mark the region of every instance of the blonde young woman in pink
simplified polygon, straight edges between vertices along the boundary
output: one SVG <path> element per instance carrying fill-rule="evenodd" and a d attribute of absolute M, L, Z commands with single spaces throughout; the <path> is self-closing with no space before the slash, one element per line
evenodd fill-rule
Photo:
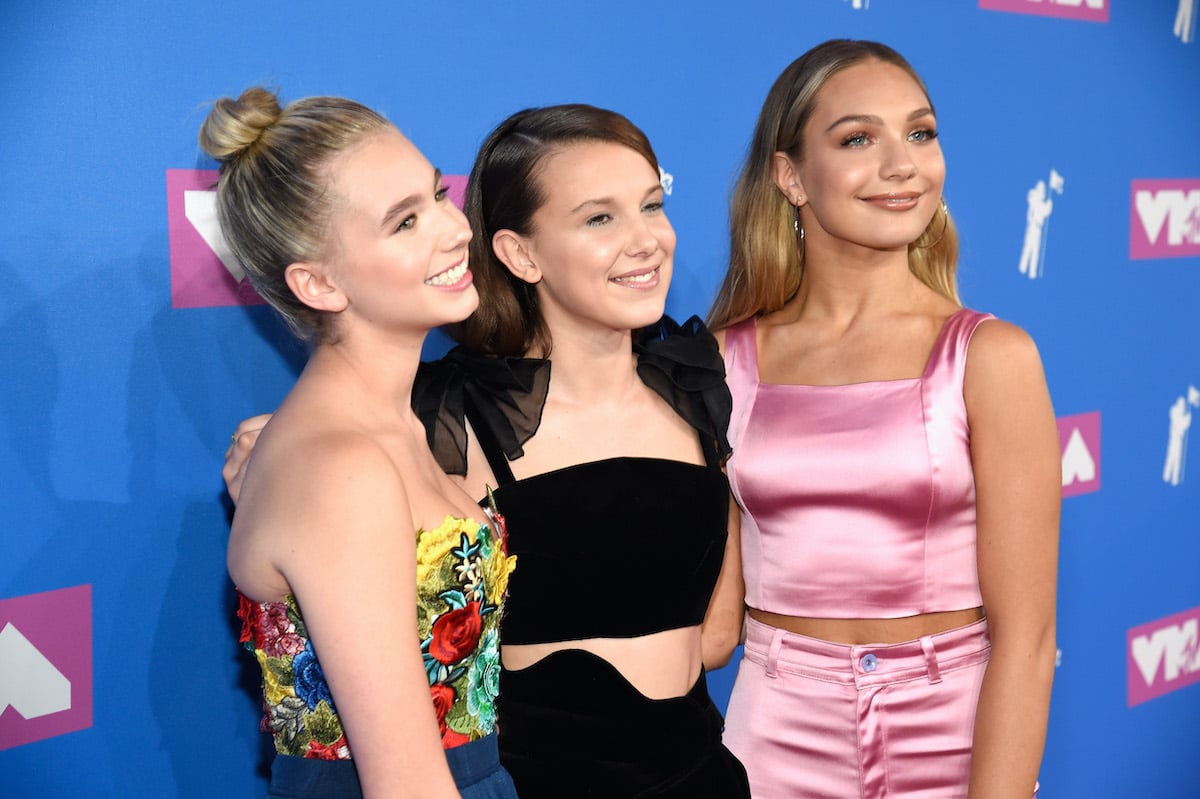
<path fill-rule="evenodd" d="M 722 343 L 733 403 L 728 474 L 741 514 L 740 543 L 726 567 L 705 627 L 709 665 L 726 660 L 745 623 L 745 651 L 728 709 L 725 741 L 746 766 L 756 799 L 947 797 L 1026 799 L 1033 795 L 1044 743 L 1055 654 L 1055 593 L 1061 469 L 1055 421 L 1037 349 L 1022 329 L 960 306 L 955 283 L 957 237 L 942 195 L 945 171 L 933 105 L 920 78 L 900 55 L 882 44 L 839 40 L 816 46 L 786 69 L 768 93 L 733 200 L 731 264 L 710 317 Z"/>

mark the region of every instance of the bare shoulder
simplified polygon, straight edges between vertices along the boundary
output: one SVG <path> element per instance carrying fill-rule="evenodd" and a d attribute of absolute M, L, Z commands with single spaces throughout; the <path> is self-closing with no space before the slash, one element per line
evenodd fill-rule
<path fill-rule="evenodd" d="M 977 327 L 969 345 L 964 378 L 963 393 L 973 431 L 980 432 L 983 424 L 1015 432 L 1012 428 L 1035 426 L 1040 430 L 1053 425 L 1053 411 L 1040 354 L 1032 337 L 1019 326 L 1000 320 L 986 320 Z"/>
<path fill-rule="evenodd" d="M 1022 328 L 1009 322 L 991 318 L 980 323 L 973 333 L 968 350 L 966 382 L 968 386 L 974 382 L 1010 379 L 1021 374 L 1042 374 L 1041 358 L 1033 338 Z"/>
<path fill-rule="evenodd" d="M 411 512 L 402 478 L 384 447 L 365 434 L 327 429 L 316 431 L 277 430 L 276 437 L 268 427 L 254 452 L 239 505 L 235 514 L 229 552 L 230 575 L 244 587 L 277 585 L 280 578 L 292 585 L 296 573 L 347 554 L 378 552 L 388 538 L 395 538 L 395 530 L 412 527 Z"/>

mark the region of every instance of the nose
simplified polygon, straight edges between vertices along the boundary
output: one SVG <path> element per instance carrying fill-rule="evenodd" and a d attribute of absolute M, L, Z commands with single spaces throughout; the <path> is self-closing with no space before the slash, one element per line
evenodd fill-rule
<path fill-rule="evenodd" d="M 657 232 L 651 221 L 639 216 L 631 232 L 629 243 L 626 249 L 627 254 L 633 257 L 643 257 L 654 254 L 661 246 Z"/>
<path fill-rule="evenodd" d="M 880 172 L 881 177 L 887 180 L 905 180 L 914 177 L 917 172 L 917 167 L 911 156 L 907 140 L 903 138 L 891 138 L 883 145 L 883 159 Z"/>
<path fill-rule="evenodd" d="M 448 251 L 452 251 L 466 245 L 472 237 L 472 232 L 465 214 L 452 202 L 448 202 L 444 204 L 446 209 L 445 218 L 445 246 Z"/>

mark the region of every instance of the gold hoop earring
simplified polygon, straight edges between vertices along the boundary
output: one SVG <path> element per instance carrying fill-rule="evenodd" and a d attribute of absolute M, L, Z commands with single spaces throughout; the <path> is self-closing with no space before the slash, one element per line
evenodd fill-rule
<path fill-rule="evenodd" d="M 929 249 L 938 245 L 944 237 L 949 224 L 949 212 L 948 207 L 943 196 L 940 201 L 939 209 L 943 216 L 943 224 L 937 237 L 932 241 L 926 244 L 917 244 L 915 241 L 913 246 L 923 249 Z"/>

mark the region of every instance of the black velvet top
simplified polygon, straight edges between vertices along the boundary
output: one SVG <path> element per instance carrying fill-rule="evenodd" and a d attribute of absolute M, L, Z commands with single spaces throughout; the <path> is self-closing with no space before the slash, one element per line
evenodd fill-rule
<path fill-rule="evenodd" d="M 500 485 L 494 491 L 495 503 L 507 522 L 509 554 L 517 555 L 517 567 L 510 579 L 501 635 L 503 643 L 522 644 L 567 641 L 598 637 L 633 637 L 701 623 L 720 570 L 727 532 L 728 484 L 720 466 L 730 450 L 725 437 L 730 414 L 730 397 L 716 340 L 695 316 L 681 327 L 666 316 L 656 325 L 640 332 L 635 341 L 639 376 L 697 430 L 707 462 L 702 466 L 664 459 L 623 457 L 579 464 L 517 481 L 507 462 L 523 455 L 522 445 L 536 432 L 549 384 L 551 362 L 537 359 L 475 357 L 457 348 L 440 361 L 421 365 L 412 402 L 425 425 L 431 448 L 446 472 L 466 473 L 466 418 L 470 421 Z"/>

